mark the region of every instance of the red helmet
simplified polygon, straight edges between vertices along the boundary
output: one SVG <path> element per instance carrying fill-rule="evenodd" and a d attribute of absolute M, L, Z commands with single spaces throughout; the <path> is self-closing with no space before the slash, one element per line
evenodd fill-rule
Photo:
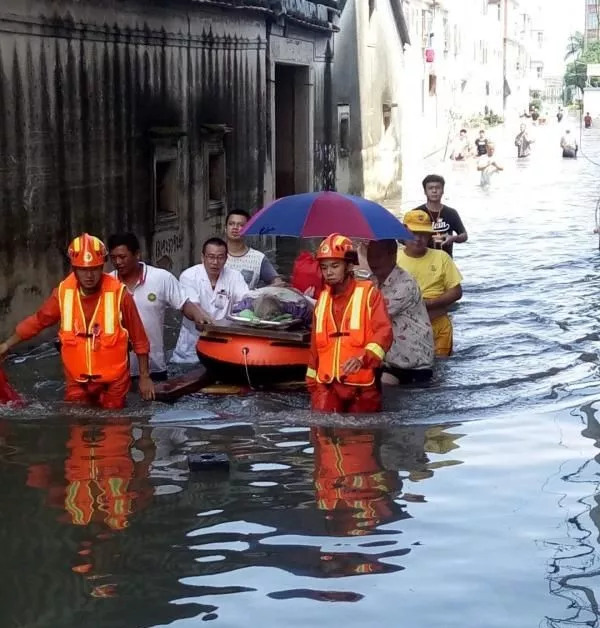
<path fill-rule="evenodd" d="M 348 237 L 335 233 L 330 235 L 322 241 L 317 252 L 316 257 L 317 260 L 332 259 L 340 259 L 352 262 L 356 257 L 356 252 L 354 249 L 352 241 Z"/>
<path fill-rule="evenodd" d="M 103 266 L 107 257 L 107 250 L 104 244 L 99 238 L 83 233 L 72 241 L 68 249 L 68 254 L 72 267 L 89 268 Z"/>

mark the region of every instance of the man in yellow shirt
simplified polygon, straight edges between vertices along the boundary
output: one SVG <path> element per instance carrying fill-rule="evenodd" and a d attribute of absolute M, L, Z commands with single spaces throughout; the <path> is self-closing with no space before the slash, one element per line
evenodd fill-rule
<path fill-rule="evenodd" d="M 448 313 L 450 306 L 462 298 L 461 275 L 452 259 L 445 251 L 427 247 L 434 230 L 430 216 L 423 210 L 413 210 L 404 215 L 404 225 L 414 234 L 414 239 L 406 242 L 404 249 L 398 253 L 398 265 L 412 275 L 418 283 L 432 324 L 436 357 L 446 357 L 452 354 L 453 343 L 453 329 Z"/>

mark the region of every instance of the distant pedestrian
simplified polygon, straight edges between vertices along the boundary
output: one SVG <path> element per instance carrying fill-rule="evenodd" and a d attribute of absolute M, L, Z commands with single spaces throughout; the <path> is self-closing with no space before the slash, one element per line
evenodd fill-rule
<path fill-rule="evenodd" d="M 563 158 L 576 158 L 578 150 L 578 144 L 576 139 L 568 127 L 561 138 L 560 145 L 562 149 L 562 154 Z"/>
<path fill-rule="evenodd" d="M 481 174 L 480 183 L 482 187 L 489 187 L 491 184 L 491 177 L 498 172 L 504 170 L 503 166 L 501 166 L 495 154 L 495 145 L 492 143 L 488 143 L 487 148 L 487 153 L 478 160 L 477 169 Z"/>
<path fill-rule="evenodd" d="M 466 129 L 460 129 L 459 135 L 454 144 L 450 159 L 457 161 L 462 161 L 466 159 L 470 156 L 471 151 Z"/>
<path fill-rule="evenodd" d="M 586 129 L 587 129 L 591 128 L 592 124 L 592 117 L 591 117 L 589 112 L 587 112 L 584 118 L 584 125 Z"/>
<path fill-rule="evenodd" d="M 527 157 L 530 153 L 530 147 L 534 140 L 529 136 L 527 129 L 525 124 L 520 124 L 520 131 L 517 135 L 515 139 L 515 145 L 517 148 L 517 154 L 518 158 L 522 158 Z"/>
<path fill-rule="evenodd" d="M 487 150 L 488 139 L 486 138 L 485 129 L 480 129 L 478 138 L 474 141 L 476 148 L 478 158 L 486 154 Z"/>

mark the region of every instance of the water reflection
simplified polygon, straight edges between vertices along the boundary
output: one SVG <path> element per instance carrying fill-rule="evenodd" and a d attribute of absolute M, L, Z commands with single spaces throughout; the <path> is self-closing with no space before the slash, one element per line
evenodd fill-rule
<path fill-rule="evenodd" d="M 147 428 L 134 430 L 131 425 L 118 423 L 103 425 L 75 425 L 70 427 L 69 437 L 66 443 L 66 457 L 63 465 L 44 463 L 32 464 L 28 466 L 27 486 L 45 490 L 47 494 L 47 505 L 65 511 L 58 520 L 75 525 L 87 526 L 93 523 L 98 523 L 113 531 L 124 530 L 128 525 L 132 514 L 148 505 L 152 498 L 152 485 L 148 482 L 150 465 L 153 459 L 154 447 Z"/>
<path fill-rule="evenodd" d="M 228 515 L 226 524 L 209 521 L 189 533 L 194 542 L 190 547 L 207 570 L 203 576 L 184 579 L 186 584 L 199 588 L 198 596 L 184 601 L 200 601 L 207 595 L 215 605 L 214 591 L 205 591 L 217 572 L 227 568 L 232 572 L 227 579 L 219 578 L 216 582 L 253 582 L 253 593 L 280 600 L 309 599 L 317 601 L 354 602 L 364 598 L 363 587 L 357 583 L 339 590 L 339 578 L 390 573 L 404 569 L 402 559 L 412 550 L 402 539 L 402 521 L 412 517 L 407 508 L 411 502 L 426 502 L 425 494 L 403 492 L 404 481 L 418 482 L 432 477 L 436 467 L 445 465 L 430 462 L 427 452 L 446 453 L 457 447 L 458 434 L 452 434 L 439 427 L 412 426 L 377 430 L 313 427 L 303 441 L 300 429 L 284 434 L 293 441 L 281 441 L 282 431 L 261 435 L 261 440 L 285 446 L 274 464 L 268 462 L 274 451 L 268 448 L 252 452 L 237 470 L 242 486 L 233 477 L 234 493 L 251 491 L 251 499 L 229 504 L 223 515 Z M 293 577 L 268 578 L 263 571 L 265 567 L 280 570 Z"/>
<path fill-rule="evenodd" d="M 598 546 L 600 539 L 600 453 L 591 459 L 583 461 L 573 470 L 560 476 L 562 481 L 585 486 L 585 494 L 577 499 L 575 504 L 570 505 L 576 512 L 566 519 L 567 538 L 550 543 L 554 548 L 555 554 L 549 566 L 549 586 L 552 594 L 565 600 L 569 610 L 563 618 L 547 618 L 547 626 L 554 628 L 566 628 L 570 626 L 600 626 L 600 609 L 598 601 L 598 593 L 600 581 L 600 554 Z M 594 404 L 587 404 L 580 408 L 586 426 L 581 433 L 585 438 L 592 440 L 596 449 L 600 449 L 600 422 Z M 561 500 L 561 507 L 570 510 L 567 499 L 568 491 Z M 590 487 L 594 490 L 589 494 Z"/>
<path fill-rule="evenodd" d="M 316 601 L 355 602 L 369 594 L 358 576 L 375 576 L 405 570 L 404 559 L 414 548 L 403 540 L 403 522 L 412 519 L 411 505 L 427 506 L 426 484 L 440 466 L 459 463 L 450 454 L 461 436 L 438 426 L 415 426 L 380 429 L 260 427 L 243 423 L 216 430 L 198 427 L 138 426 L 122 420 L 101 424 L 79 421 L 71 424 L 48 425 L 43 431 L 23 423 L 0 424 L 0 480 L 2 487 L 3 532 L 11 540 L 0 568 L 0 576 L 14 594 L 3 600 L 1 615 L 20 625 L 36 626 L 36 613 L 45 608 L 48 625 L 109 627 L 115 612 L 130 618 L 119 625 L 150 626 L 188 617 L 212 619 L 231 613 L 238 595 L 256 595 L 276 600 L 310 599 Z M 196 451 L 227 451 L 233 464 L 229 472 L 188 472 L 185 462 L 187 452 Z M 248 577 L 258 569 L 282 574 L 286 577 Z M 339 578 L 350 577 L 353 584 L 340 588 Z"/>

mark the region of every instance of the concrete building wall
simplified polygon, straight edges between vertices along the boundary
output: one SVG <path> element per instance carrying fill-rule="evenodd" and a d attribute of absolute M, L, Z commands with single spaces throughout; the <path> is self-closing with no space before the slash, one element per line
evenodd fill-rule
<path fill-rule="evenodd" d="M 401 129 L 400 106 L 406 95 L 402 93 L 403 46 L 393 5 L 397 0 L 380 0 L 373 2 L 362 0 L 348 0 L 343 9 L 340 22 L 340 32 L 335 38 L 335 62 L 333 70 L 333 98 L 338 124 L 337 191 L 363 195 L 369 198 L 378 199 L 395 195 L 400 191 L 401 171 L 401 156 L 400 145 Z M 347 133 L 347 141 L 339 139 Z"/>
<path fill-rule="evenodd" d="M 0 263 L 3 271 L 0 275 L 0 332 L 5 333 L 47 295 L 68 269 L 64 253 L 71 238 L 83 229 L 103 237 L 116 230 L 134 230 L 142 240 L 145 258 L 178 272 L 199 259 L 201 241 L 222 230 L 224 213 L 231 207 L 258 208 L 274 197 L 277 183 L 276 136 L 291 133 L 272 118 L 276 90 L 280 89 L 273 72 L 277 62 L 302 64 L 302 81 L 297 74 L 298 96 L 283 104 L 304 112 L 296 117 L 296 166 L 301 175 L 297 184 L 300 192 L 321 186 L 323 177 L 315 176 L 314 148 L 332 144 L 324 134 L 330 110 L 324 111 L 328 72 L 326 54 L 333 11 L 309 0 L 287 0 L 278 4 L 282 15 L 252 10 L 226 10 L 209 1 L 176 0 L 150 4 L 137 1 L 91 0 L 30 1 L 4 0 L 0 9 Z M 327 155 L 318 165 L 335 169 Z M 273 23 L 279 32 L 271 36 Z"/>
<path fill-rule="evenodd" d="M 589 44 L 600 40 L 600 0 L 585 0 L 585 39 L 587 44 Z"/>
<path fill-rule="evenodd" d="M 600 88 L 587 87 L 584 89 L 583 100 L 583 109 L 584 113 L 589 112 L 592 117 L 595 121 L 600 115 Z"/>
<path fill-rule="evenodd" d="M 506 55 L 505 76 L 510 92 L 505 101 L 505 114 L 508 119 L 516 119 L 524 110 L 528 109 L 530 94 L 531 76 L 530 71 L 532 55 L 533 1 L 529 0 L 504 0 L 503 9 L 505 25 L 506 47 Z"/>

